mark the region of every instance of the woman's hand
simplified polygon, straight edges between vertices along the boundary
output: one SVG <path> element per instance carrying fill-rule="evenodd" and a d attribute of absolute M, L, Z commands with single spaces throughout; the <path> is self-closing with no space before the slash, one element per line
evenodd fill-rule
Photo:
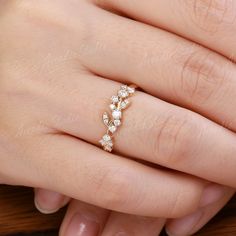
<path fill-rule="evenodd" d="M 174 219 L 166 221 L 165 219 L 136 216 L 115 212 L 110 212 L 110 211 L 74 200 L 70 202 L 68 210 L 60 230 L 60 236 L 85 235 L 93 236 L 102 235 L 102 236 L 119 235 L 152 236 L 160 235 L 159 234 L 166 223 L 166 229 L 169 236 L 188 235 L 193 234 L 203 227 L 222 207 L 232 197 L 234 190 L 225 188 L 224 196 L 219 198 L 219 191 L 217 194 L 217 189 L 215 185 L 214 195 L 208 196 L 208 201 L 212 201 L 212 199 L 218 199 L 215 203 L 200 208 L 192 214 L 181 219 Z M 59 203 L 58 199 L 62 200 L 61 196 L 49 191 L 39 189 L 36 192 L 36 204 L 43 213 L 47 213 L 51 212 L 45 209 L 55 210 L 61 207 L 65 204 L 65 200 L 68 202 L 68 198 L 64 199 L 63 205 Z"/>
<path fill-rule="evenodd" d="M 134 30 L 138 29 L 148 36 L 156 33 L 147 26 L 130 21 L 105 11 L 86 1 L 63 0 L 51 1 L 21 0 L 23 1 L 2 1 L 0 24 L 1 31 L 0 44 L 1 60 L 0 64 L 1 82 L 0 86 L 1 130 L 1 161 L 0 172 L 4 183 L 23 185 L 52 190 L 82 201 L 102 207 L 131 214 L 165 217 L 176 217 L 186 215 L 204 204 L 205 195 L 209 185 L 207 181 L 179 172 L 174 172 L 161 168 L 155 168 L 125 157 L 139 158 L 156 163 L 169 149 L 169 141 L 173 146 L 176 138 L 176 147 L 183 148 L 185 138 L 184 133 L 189 136 L 197 123 L 199 129 L 209 125 L 209 132 L 201 138 L 219 141 L 215 135 L 218 131 L 229 142 L 229 148 L 234 139 L 233 134 L 199 115 L 167 103 L 143 92 L 138 92 L 132 98 L 132 105 L 126 112 L 123 124 L 116 136 L 115 154 L 108 153 L 95 146 L 101 138 L 105 131 L 101 118 L 109 103 L 110 98 L 119 88 L 121 84 L 94 72 L 102 59 L 103 68 L 108 62 L 106 56 L 114 57 L 118 49 L 108 44 L 116 41 L 124 29 L 122 25 L 115 30 L 112 26 L 122 21 Z M 118 67 L 126 55 L 120 55 L 119 61 L 110 60 L 111 73 L 116 63 Z M 164 128 L 165 123 L 173 128 L 173 135 Z M 95 63 L 93 67 L 85 64 L 91 58 Z M 107 40 L 102 42 L 100 38 L 107 31 Z M 218 146 L 218 153 L 222 152 L 222 145 Z M 103 32 L 99 32 L 101 26 L 104 26 Z M 177 135 L 182 123 L 181 133 Z M 127 39 L 133 35 L 131 31 Z M 109 24 L 109 29 L 104 23 Z M 117 41 L 117 47 L 121 43 Z M 127 81 L 129 76 L 127 70 Z"/>
<path fill-rule="evenodd" d="M 81 200 L 104 207 L 129 213 L 151 216 L 175 217 L 187 214 L 204 205 L 203 189 L 208 185 L 205 181 L 176 172 L 153 168 L 119 156 L 105 153 L 93 146 L 100 138 L 104 131 L 100 119 L 109 98 L 120 84 L 113 81 L 135 83 L 146 92 L 140 92 L 133 98 L 133 103 L 126 115 L 123 126 L 116 138 L 116 151 L 121 155 L 148 161 L 204 178 L 208 180 L 235 187 L 235 169 L 236 163 L 233 157 L 236 150 L 236 138 L 234 133 L 216 123 L 222 123 L 234 131 L 233 96 L 235 92 L 235 66 L 224 57 L 189 41 L 164 31 L 108 12 L 86 1 L 23 1 L 3 1 L 0 12 L 1 40 L 0 49 L 2 57 L 0 62 L 1 76 L 1 144 L 1 163 L 0 172 L 5 183 L 20 184 L 51 189 Z M 149 95 L 147 93 L 193 110 L 197 113 L 169 104 Z M 116 12 L 123 5 L 113 6 L 111 0 L 107 6 L 105 1 L 103 7 Z M 213 121 L 208 120 L 202 116 L 210 117 Z"/>

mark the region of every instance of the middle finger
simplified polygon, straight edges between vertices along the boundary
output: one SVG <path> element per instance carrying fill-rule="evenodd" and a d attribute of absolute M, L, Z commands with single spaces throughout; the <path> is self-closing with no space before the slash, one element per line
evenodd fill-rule
<path fill-rule="evenodd" d="M 202 47 L 195 43 L 163 30 L 113 14 L 97 8 L 97 14 L 100 20 L 92 23 L 94 27 L 90 27 L 90 35 L 94 35 L 94 37 L 89 37 L 84 46 L 77 49 L 80 55 L 80 59 L 89 69 L 97 74 L 122 82 L 127 82 L 136 84 L 148 93 L 170 102 L 187 108 L 195 111 L 235 131 L 236 131 L 236 118 L 235 107 L 233 98 L 236 97 L 236 69 L 235 64 L 231 62 L 224 57 L 206 48 Z"/>

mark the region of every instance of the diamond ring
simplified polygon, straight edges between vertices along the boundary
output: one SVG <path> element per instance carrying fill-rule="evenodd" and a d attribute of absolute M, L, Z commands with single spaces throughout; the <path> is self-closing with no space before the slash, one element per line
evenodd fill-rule
<path fill-rule="evenodd" d="M 104 112 L 102 118 L 105 125 L 107 129 L 106 133 L 99 142 L 105 151 L 111 152 L 113 149 L 114 144 L 113 139 L 113 135 L 117 130 L 120 125 L 121 125 L 122 111 L 128 107 L 130 103 L 129 97 L 133 95 L 135 91 L 136 86 L 130 85 L 132 86 L 122 85 L 120 89 L 117 94 L 117 95 L 111 97 L 111 103 L 109 107 L 111 111 L 111 118 L 110 115 L 106 112 Z"/>

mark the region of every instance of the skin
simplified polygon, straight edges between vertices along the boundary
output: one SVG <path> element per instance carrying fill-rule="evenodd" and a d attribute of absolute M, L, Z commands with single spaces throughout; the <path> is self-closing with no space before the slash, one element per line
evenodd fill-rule
<path fill-rule="evenodd" d="M 176 220 L 168 220 L 166 228 L 170 235 L 191 234 L 203 226 L 232 196 L 236 185 L 235 178 L 236 126 L 234 110 L 234 99 L 236 92 L 234 53 L 236 52 L 235 39 L 229 36 L 235 29 L 231 9 L 235 9 L 234 3 L 226 0 L 227 5 L 212 4 L 208 1 L 180 1 L 151 1 L 147 4 L 142 1 L 88 1 L 69 0 L 46 1 L 27 0 L 13 1 L 3 0 L 0 10 L 0 20 L 1 34 L 5 36 L 0 38 L 0 97 L 1 118 L 0 123 L 0 154 L 1 161 L 0 172 L 1 182 L 7 184 L 27 185 L 36 188 L 36 203 L 42 210 L 45 203 L 49 209 L 51 196 L 60 198 L 51 210 L 55 211 L 69 201 L 68 197 L 76 199 L 71 202 L 61 229 L 61 235 L 68 235 L 69 225 L 75 213 L 87 217 L 78 217 L 78 226 L 86 228 L 84 235 L 95 235 L 99 232 L 103 235 L 121 234 L 136 235 L 150 230 L 147 235 L 156 235 L 166 223 L 166 218 L 184 218 Z M 126 112 L 122 127 L 116 135 L 115 154 L 106 153 L 96 146 L 106 130 L 101 121 L 101 116 L 108 106 L 108 99 L 118 90 L 121 83 L 136 84 L 142 89 L 131 98 L 132 104 Z M 204 216 L 185 232 L 180 226 L 186 223 L 191 215 L 199 211 Z M 213 40 L 218 37 L 224 40 Z M 136 20 L 131 20 L 124 15 Z"/>

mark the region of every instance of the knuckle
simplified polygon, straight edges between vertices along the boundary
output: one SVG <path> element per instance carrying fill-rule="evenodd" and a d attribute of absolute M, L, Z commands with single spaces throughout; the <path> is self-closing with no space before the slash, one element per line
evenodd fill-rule
<path fill-rule="evenodd" d="M 99 198 L 103 200 L 103 204 L 106 208 L 113 209 L 120 209 L 126 204 L 130 197 L 130 195 L 129 190 L 131 186 L 130 183 L 129 178 L 127 178 L 127 174 L 124 173 L 124 171 L 118 171 L 114 172 L 108 171 L 107 173 L 103 173 L 99 179 L 97 178 L 96 188 L 96 192 L 99 194 Z"/>
<path fill-rule="evenodd" d="M 190 1 L 185 1 L 186 4 L 190 6 L 190 8 L 191 18 L 193 22 L 197 27 L 206 32 L 213 33 L 217 32 L 219 28 L 225 25 L 227 25 L 234 22 L 236 14 L 235 13 L 235 5 L 234 1 L 230 0 L 194 0 Z"/>
<path fill-rule="evenodd" d="M 179 90 L 181 94 L 179 95 L 189 99 L 190 103 L 197 103 L 203 105 L 211 101 L 213 96 L 217 95 L 217 93 L 222 85 L 226 75 L 221 68 L 225 67 L 221 66 L 222 62 L 214 53 L 210 52 L 205 52 L 205 50 L 199 50 L 186 54 L 184 58 L 181 68 L 180 85 L 179 83 L 180 88 Z"/>
<path fill-rule="evenodd" d="M 190 112 L 184 111 L 184 112 L 180 110 L 174 114 L 170 114 L 163 119 L 158 121 L 155 128 L 153 129 L 156 137 L 154 140 L 153 151 L 155 160 L 154 161 L 158 163 L 162 164 L 166 166 L 174 166 L 176 167 L 182 165 L 183 162 L 186 162 L 186 158 L 192 155 L 195 150 L 196 145 L 198 140 L 200 129 L 196 127 L 197 122 L 195 117 Z"/>

